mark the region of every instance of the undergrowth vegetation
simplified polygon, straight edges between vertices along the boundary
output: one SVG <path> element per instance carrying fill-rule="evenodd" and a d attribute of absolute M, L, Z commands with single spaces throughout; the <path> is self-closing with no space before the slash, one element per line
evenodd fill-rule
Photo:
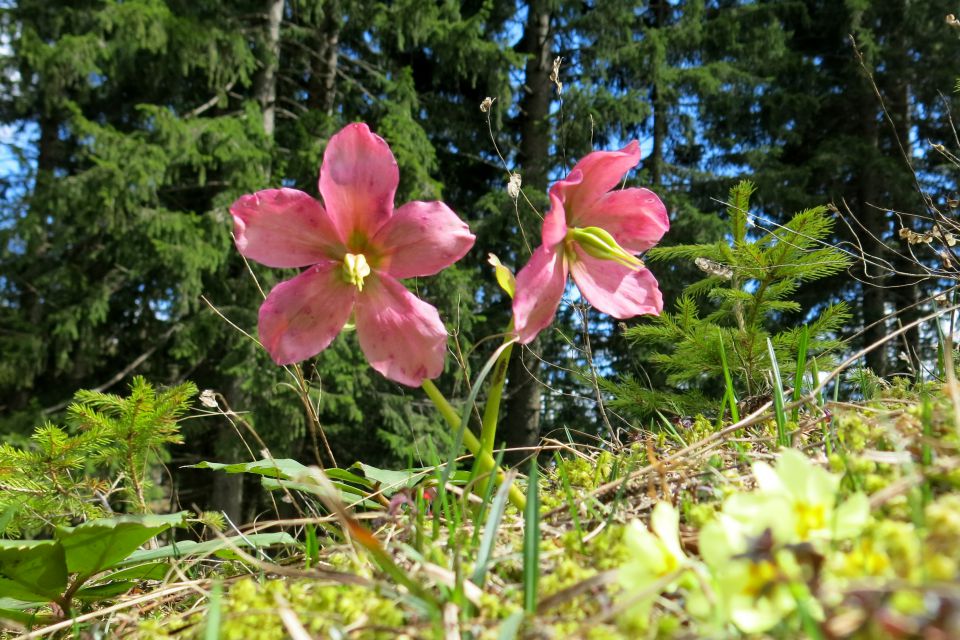
<path fill-rule="evenodd" d="M 844 258 L 820 243 L 831 225 L 824 210 L 805 211 L 783 228 L 762 233 L 748 231 L 750 184 L 742 183 L 731 191 L 732 244 L 668 248 L 650 258 L 699 259 L 707 276 L 678 301 L 678 311 L 627 333 L 633 339 L 664 347 L 651 361 L 668 371 L 677 391 L 634 398 L 636 416 L 655 416 L 648 429 L 633 426 L 620 440 L 587 445 L 572 438 L 545 439 L 525 463 L 504 471 L 501 451 L 490 464 L 461 466 L 456 450 L 430 450 L 424 465 L 389 471 L 364 464 L 325 469 L 274 457 L 265 449 L 251 462 L 202 462 L 194 466 L 210 474 L 242 474 L 258 479 L 273 513 L 246 525 L 229 522 L 217 513 L 152 515 L 165 507 L 152 485 L 197 391 L 190 383 L 160 391 L 135 378 L 126 396 L 81 391 L 69 409 L 65 426 L 41 425 L 24 445 L 0 448 L 2 522 L 6 539 L 0 541 L 0 612 L 9 635 L 71 634 L 80 637 L 276 639 L 285 638 L 638 638 L 755 637 L 788 638 L 949 638 L 960 630 L 960 417 L 954 403 L 956 376 L 952 346 L 942 342 L 937 367 L 927 379 L 881 379 L 862 369 L 834 369 L 839 345 L 830 337 L 847 313 L 842 305 L 827 307 L 798 327 L 771 327 L 769 319 L 800 310 L 789 298 L 798 285 L 844 268 Z M 451 427 L 470 414 L 439 402 Z M 497 381 L 495 353 L 475 382 Z M 234 419 L 207 392 L 201 399 L 205 408 Z M 506 291 L 513 294 L 513 277 L 498 264 Z M 714 306 L 701 319 L 697 300 Z M 462 428 L 452 437 L 457 448 L 466 434 Z M 626 408 L 628 395 L 620 395 L 614 407 Z M 635 380 L 614 389 L 640 388 Z"/>
<path fill-rule="evenodd" d="M 477 638 L 544 637 L 568 638 L 713 637 L 758 634 L 779 638 L 949 637 L 956 630 L 957 582 L 960 571 L 960 472 L 956 415 L 941 383 L 914 384 L 901 380 L 856 403 L 808 402 L 790 433 L 790 448 L 778 449 L 776 419 L 769 411 L 716 431 L 715 423 L 702 417 L 676 435 L 636 432 L 634 442 L 617 452 L 554 441 L 541 446 L 536 486 L 510 471 L 507 482 L 518 483 L 537 510 L 522 512 L 508 502 L 505 486 L 473 495 L 468 472 L 455 473 L 443 486 L 444 465 L 396 473 L 361 467 L 322 473 L 291 461 L 277 460 L 210 471 L 254 473 L 308 517 L 252 523 L 228 538 L 212 530 L 211 543 L 176 543 L 136 552 L 138 544 L 172 525 L 187 525 L 185 514 L 93 520 L 77 528 L 57 526 L 52 542 L 5 541 L 0 553 L 5 614 L 11 621 L 54 623 L 75 598 L 75 612 L 97 629 L 136 638 L 441 637 L 450 628 Z M 47 582 L 60 550 L 65 549 L 64 581 L 54 604 L 27 611 L 28 586 L 40 561 Z M 69 542 L 83 530 L 111 553 L 92 561 L 95 549 Z M 105 605 L 135 586 L 146 592 Z M 33 598 L 54 592 L 35 586 Z"/>

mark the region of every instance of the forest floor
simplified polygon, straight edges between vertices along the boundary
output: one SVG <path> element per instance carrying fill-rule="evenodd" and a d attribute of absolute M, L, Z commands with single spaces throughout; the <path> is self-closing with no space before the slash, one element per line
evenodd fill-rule
<path fill-rule="evenodd" d="M 531 491 L 528 475 L 506 474 L 527 496 L 528 508 L 521 511 L 493 486 L 465 492 L 466 471 L 443 476 L 442 467 L 387 477 L 360 505 L 319 493 L 302 477 L 286 485 L 273 483 L 275 498 L 328 514 L 259 522 L 241 528 L 244 535 L 286 531 L 300 542 L 256 550 L 237 548 L 206 557 L 180 560 L 162 581 L 144 582 L 136 591 L 96 605 L 76 619 L 7 636 L 271 639 L 278 638 L 680 638 L 715 637 L 828 638 L 960 638 L 960 429 L 948 385 L 870 380 L 857 404 L 819 401 L 795 413 L 765 406 L 733 425 L 699 417 L 674 423 L 659 433 L 636 433 L 630 441 L 586 446 L 546 439 L 539 451 L 537 491 Z M 792 453 L 778 446 L 786 432 Z"/>

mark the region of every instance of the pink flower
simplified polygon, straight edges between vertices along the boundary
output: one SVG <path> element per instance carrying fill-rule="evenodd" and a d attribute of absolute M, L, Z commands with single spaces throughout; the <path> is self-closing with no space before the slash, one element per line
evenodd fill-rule
<path fill-rule="evenodd" d="M 231 206 L 236 246 L 244 256 L 271 267 L 290 268 L 308 267 L 297 276 L 275 286 L 259 309 L 259 333 L 263 345 L 277 364 L 290 364 L 314 356 L 329 345 L 353 314 L 360 345 L 371 366 L 392 381 L 415 386 L 442 373 L 447 334 L 436 309 L 409 292 L 398 279 L 435 274 L 463 257 L 476 239 L 451 209 L 441 202 L 409 202 L 394 211 L 394 196 L 399 180 L 398 166 L 388 144 L 362 123 L 350 124 L 329 140 L 320 170 L 319 188 L 323 204 L 303 192 L 291 189 L 270 189 L 241 197 Z"/>
<path fill-rule="evenodd" d="M 636 188 L 613 190 L 640 159 L 639 143 L 634 140 L 619 152 L 592 152 L 579 161 L 565 180 L 555 183 L 550 190 L 551 207 L 544 219 L 541 246 L 536 249 L 525 267 L 518 273 L 513 307 L 516 331 L 522 344 L 530 343 L 553 319 L 562 297 L 569 272 L 582 295 L 598 310 L 620 319 L 646 314 L 658 315 L 662 310 L 662 297 L 655 279 L 635 255 L 655 245 L 669 228 L 669 221 L 665 207 L 658 197 L 648 189 Z"/>

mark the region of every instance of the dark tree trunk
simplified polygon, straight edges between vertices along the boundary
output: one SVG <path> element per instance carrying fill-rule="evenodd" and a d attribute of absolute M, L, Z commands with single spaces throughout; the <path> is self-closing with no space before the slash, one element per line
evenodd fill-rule
<path fill-rule="evenodd" d="M 920 212 L 924 212 L 923 198 L 915 189 L 907 160 L 902 157 L 913 158 L 910 135 L 912 125 L 910 71 L 915 62 L 911 58 L 910 45 L 902 28 L 893 27 L 889 53 L 885 56 L 888 69 L 885 96 L 887 107 L 894 124 L 895 139 L 891 141 L 889 153 L 896 154 L 899 164 L 896 183 L 899 196 L 890 203 L 896 210 L 911 213 L 921 206 Z M 896 275 L 893 279 L 895 286 L 890 293 L 901 325 L 908 325 L 921 317 L 921 310 L 917 304 L 921 297 L 920 288 L 915 279 L 909 276 Z M 894 347 L 895 352 L 903 351 L 907 355 L 914 370 L 919 370 L 922 360 L 920 326 L 906 332 Z M 906 246 L 901 242 L 891 259 L 900 273 L 916 273 L 919 269 L 910 257 Z M 901 0 L 895 4 L 891 3 L 892 21 L 895 25 L 904 25 L 908 18 L 907 3 Z M 901 222 L 909 227 L 914 220 L 906 216 Z"/>
<path fill-rule="evenodd" d="M 861 240 L 865 251 L 881 261 L 889 259 L 885 243 L 889 222 L 885 211 L 877 207 L 881 189 L 877 166 L 882 154 L 880 147 L 880 133 L 877 115 L 878 106 L 871 80 L 855 60 L 851 62 L 856 66 L 851 82 L 851 102 L 859 106 L 858 134 L 863 142 L 863 151 L 857 171 L 859 178 L 855 187 L 856 199 L 854 213 L 869 236 Z M 862 318 L 865 328 L 863 339 L 865 346 L 875 344 L 889 334 L 886 308 L 889 274 L 875 266 L 862 265 L 864 270 L 860 275 L 862 282 Z M 866 355 L 866 365 L 880 376 L 885 375 L 889 369 L 888 343 L 873 349 Z M 853 28 L 858 28 L 861 17 L 856 11 L 852 18 Z M 864 58 L 866 70 L 873 71 L 871 60 Z"/>
<path fill-rule="evenodd" d="M 264 33 L 264 45 L 261 54 L 261 66 L 254 80 L 254 95 L 262 108 L 263 128 L 268 137 L 273 137 L 275 129 L 277 76 L 280 50 L 280 28 L 283 16 L 284 0 L 267 0 L 264 7 L 267 17 Z M 243 474 L 214 474 L 210 503 L 213 509 L 222 511 L 238 526 L 242 521 L 244 494 Z M 224 425 L 223 429 L 217 433 L 214 445 L 218 460 L 233 462 L 238 461 L 244 452 L 236 434 Z M 237 381 L 233 381 L 222 391 L 231 408 L 235 410 L 246 405 L 246 399 Z"/>
<path fill-rule="evenodd" d="M 551 18 L 551 3 L 546 0 L 532 0 L 528 5 L 528 13 L 524 36 L 524 50 L 529 56 L 526 64 L 524 94 L 520 106 L 519 128 L 520 134 L 520 162 L 524 184 L 533 191 L 543 193 L 547 188 L 550 146 L 550 106 L 553 98 L 550 74 L 552 69 L 550 24 Z M 509 447 L 535 446 L 539 441 L 542 388 L 540 382 L 541 362 L 537 355 L 541 344 L 538 338 L 525 348 L 515 348 L 508 370 L 509 390 L 500 434 Z"/>
<path fill-rule="evenodd" d="M 333 115 L 336 104 L 336 76 L 338 65 L 340 32 L 342 18 L 340 8 L 340 3 L 336 0 L 331 0 L 325 3 L 323 20 L 321 25 L 318 29 L 315 37 L 316 47 L 309 87 L 308 106 L 329 116 Z"/>
<path fill-rule="evenodd" d="M 643 166 L 649 171 L 651 186 L 658 187 L 662 185 L 664 170 L 664 148 L 666 143 L 668 120 L 667 107 L 662 88 L 661 69 L 668 63 L 664 57 L 665 49 L 657 46 L 651 64 L 651 105 L 653 116 L 653 147 Z M 669 9 L 666 0 L 661 0 L 657 3 L 653 14 L 656 20 L 655 28 L 661 28 L 665 26 Z"/>

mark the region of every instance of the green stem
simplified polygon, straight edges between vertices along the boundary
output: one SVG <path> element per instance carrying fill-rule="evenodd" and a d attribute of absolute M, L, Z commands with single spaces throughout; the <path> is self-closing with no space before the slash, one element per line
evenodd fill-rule
<path fill-rule="evenodd" d="M 482 456 L 488 456 L 493 457 L 499 413 L 503 390 L 513 346 L 511 336 L 513 329 L 512 320 L 505 339 L 505 343 L 509 343 L 497 359 L 491 379 L 487 401 L 485 405 L 481 423 L 480 441 Z M 479 485 L 480 490 L 485 491 L 488 484 L 487 480 L 483 480 Z M 480 471 L 478 462 L 474 470 L 476 472 Z"/>
<path fill-rule="evenodd" d="M 498 484 L 503 482 L 504 476 L 503 470 L 498 468 L 494 459 L 489 453 L 482 453 L 480 440 L 467 428 L 463 428 L 463 442 L 473 455 L 477 458 L 481 471 L 488 473 L 492 473 L 496 476 Z M 461 430 L 461 420 L 459 414 L 436 387 L 431 380 L 424 380 L 422 387 L 441 415 L 451 428 L 455 430 Z M 511 485 L 509 492 L 509 500 L 522 512 L 526 505 L 526 498 L 515 485 Z"/>
<path fill-rule="evenodd" d="M 512 352 L 513 344 L 511 343 L 501 354 L 498 359 L 492 376 L 487 400 L 482 418 L 480 442 L 482 452 L 492 457 L 495 444 L 495 439 L 498 422 L 499 411 L 508 367 Z M 512 340 L 513 322 L 511 321 L 504 343 Z"/>

